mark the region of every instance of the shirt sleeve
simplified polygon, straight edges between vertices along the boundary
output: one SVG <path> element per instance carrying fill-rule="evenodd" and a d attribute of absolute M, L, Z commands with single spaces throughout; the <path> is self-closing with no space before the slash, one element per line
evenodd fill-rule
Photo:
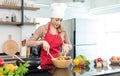
<path fill-rule="evenodd" d="M 30 46 L 37 47 L 38 45 L 36 41 L 37 41 L 42 38 L 43 34 L 44 28 L 45 27 L 41 26 L 37 28 L 34 33 L 33 36 L 32 35 L 28 41 L 27 41 L 26 45 L 30 47 Z"/>

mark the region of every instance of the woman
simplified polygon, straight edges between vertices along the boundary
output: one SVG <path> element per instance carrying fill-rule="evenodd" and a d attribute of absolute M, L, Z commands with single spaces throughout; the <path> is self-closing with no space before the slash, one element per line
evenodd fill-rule
<path fill-rule="evenodd" d="M 60 48 L 62 47 L 62 49 L 65 55 L 69 52 L 68 51 L 72 49 L 72 46 L 70 40 L 66 31 L 61 25 L 61 23 L 63 19 L 64 14 L 63 14 L 65 9 L 62 8 L 65 8 L 66 5 L 62 3 L 55 3 L 51 5 L 52 11 L 51 20 L 48 24 L 40 26 L 34 33 L 32 37 L 31 37 L 27 43 L 27 46 L 33 46 L 37 47 L 38 45 L 42 45 L 43 48 L 42 48 L 40 57 L 41 61 L 41 67 L 44 67 L 44 65 L 51 64 L 52 64 L 51 57 L 49 54 L 50 54 L 55 58 L 60 56 L 61 54 Z M 60 11 L 63 10 L 62 12 Z"/>

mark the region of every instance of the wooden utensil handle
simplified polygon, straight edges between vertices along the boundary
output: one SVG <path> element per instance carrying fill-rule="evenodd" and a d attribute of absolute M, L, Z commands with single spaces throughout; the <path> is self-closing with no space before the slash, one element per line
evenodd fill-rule
<path fill-rule="evenodd" d="M 54 58 L 50 52 L 48 53 L 52 59 Z"/>
<path fill-rule="evenodd" d="M 15 57 L 24 63 L 25 61 L 21 59 L 21 58 L 16 55 L 14 55 Z"/>

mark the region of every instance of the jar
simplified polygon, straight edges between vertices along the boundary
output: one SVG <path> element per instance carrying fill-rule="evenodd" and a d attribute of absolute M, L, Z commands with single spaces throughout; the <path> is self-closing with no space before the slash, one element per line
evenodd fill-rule
<path fill-rule="evenodd" d="M 5 17 L 6 21 L 9 21 L 9 16 L 7 16 Z"/>

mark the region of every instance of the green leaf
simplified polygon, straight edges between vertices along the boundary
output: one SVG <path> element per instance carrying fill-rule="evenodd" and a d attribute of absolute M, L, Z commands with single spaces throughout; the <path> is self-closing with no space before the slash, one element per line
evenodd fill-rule
<path fill-rule="evenodd" d="M 1 76 L 24 76 L 24 74 L 28 72 L 28 67 L 30 66 L 28 62 L 23 63 L 25 64 L 20 63 L 19 67 L 18 65 L 17 67 L 15 71 L 15 72 L 8 71 L 4 70 L 3 73 L 3 75 Z"/>

